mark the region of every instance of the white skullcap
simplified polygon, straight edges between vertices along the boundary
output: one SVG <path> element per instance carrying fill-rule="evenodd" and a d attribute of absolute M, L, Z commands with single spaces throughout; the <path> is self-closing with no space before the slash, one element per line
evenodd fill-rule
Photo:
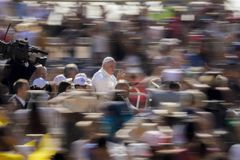
<path fill-rule="evenodd" d="M 41 88 L 41 89 L 45 87 L 48 83 L 47 81 L 40 77 L 41 78 L 38 78 L 33 81 L 33 85 L 32 86 L 36 87 Z"/>
<path fill-rule="evenodd" d="M 66 81 L 66 77 L 62 74 L 55 76 L 54 80 L 53 80 L 56 85 L 59 85 L 61 82 Z"/>
<path fill-rule="evenodd" d="M 109 63 L 107 62 L 114 61 L 115 63 L 115 59 L 111 57 L 105 57 L 103 61 L 102 60 L 102 64 Z"/>
<path fill-rule="evenodd" d="M 84 86 L 88 84 L 87 82 L 87 78 L 83 77 L 79 77 L 81 76 L 77 77 L 76 77 L 73 82 L 75 86 L 76 85 Z"/>

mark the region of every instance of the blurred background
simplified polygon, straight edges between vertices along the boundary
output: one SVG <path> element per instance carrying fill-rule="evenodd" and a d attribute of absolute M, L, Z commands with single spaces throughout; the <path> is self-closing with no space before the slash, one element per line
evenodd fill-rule
<path fill-rule="evenodd" d="M 123 160 L 136 159 L 171 160 L 239 160 L 240 152 L 240 108 L 240 0 L 234 0 L 129 0 L 0 0 L 0 142 L 0 160 L 61 160 L 65 159 L 74 160 Z M 104 92 L 96 89 L 95 73 L 104 70 L 105 63 L 110 63 L 114 74 L 104 73 L 109 79 L 100 81 Z M 104 89 L 113 88 L 106 93 Z"/>

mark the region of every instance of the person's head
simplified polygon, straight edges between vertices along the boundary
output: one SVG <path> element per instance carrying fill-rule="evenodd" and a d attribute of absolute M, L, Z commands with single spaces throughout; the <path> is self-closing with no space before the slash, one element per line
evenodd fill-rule
<path fill-rule="evenodd" d="M 16 95 L 26 100 L 28 96 L 29 84 L 30 83 L 26 80 L 24 79 L 20 79 L 16 81 L 13 86 L 14 86 L 14 88 Z"/>
<path fill-rule="evenodd" d="M 82 76 L 79 76 L 75 78 L 73 82 L 76 89 L 86 89 L 88 84 L 87 82 L 87 78 Z"/>
<path fill-rule="evenodd" d="M 37 65 L 36 68 L 35 72 L 36 78 L 41 77 L 45 79 L 47 78 L 47 68 L 41 65 Z"/>
<path fill-rule="evenodd" d="M 45 90 L 47 86 L 49 83 L 47 81 L 40 77 L 40 78 L 35 79 L 33 82 L 31 89 L 38 90 Z"/>
<path fill-rule="evenodd" d="M 58 94 L 65 92 L 70 89 L 71 89 L 71 83 L 67 82 L 61 82 L 59 85 L 58 90 Z"/>
<path fill-rule="evenodd" d="M 102 63 L 102 67 L 108 74 L 113 75 L 114 73 L 114 72 L 116 65 L 116 60 L 115 62 L 114 58 L 110 57 L 106 57 L 106 59 L 105 57 Z"/>
<path fill-rule="evenodd" d="M 176 82 L 170 82 L 169 85 L 169 89 L 172 91 L 179 91 L 180 89 L 180 84 Z"/>
<path fill-rule="evenodd" d="M 130 89 L 128 82 L 124 80 L 120 80 L 120 82 L 119 80 L 115 88 L 115 89 L 119 90 L 123 90 L 121 91 L 123 92 L 119 93 L 123 98 L 127 98 L 129 95 L 129 87 Z"/>
<path fill-rule="evenodd" d="M 55 76 L 53 80 L 54 81 L 54 85 L 55 83 L 58 87 L 60 83 L 65 81 L 68 79 L 62 74 L 58 74 L 60 75 Z"/>
<path fill-rule="evenodd" d="M 76 64 L 67 64 L 64 69 L 64 75 L 66 78 L 70 78 L 74 79 L 76 74 L 79 72 L 78 68 Z"/>

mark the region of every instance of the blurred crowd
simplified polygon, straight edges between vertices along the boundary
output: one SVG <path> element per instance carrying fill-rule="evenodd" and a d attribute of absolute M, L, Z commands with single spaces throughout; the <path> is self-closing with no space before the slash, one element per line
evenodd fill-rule
<path fill-rule="evenodd" d="M 0 96 L 0 160 L 131 160 L 137 159 L 170 160 L 239 160 L 240 154 L 240 43 L 240 19 L 234 11 L 225 9 L 224 2 L 219 0 L 197 1 L 129 2 L 107 3 L 101 2 L 48 2 L 42 1 L 36 2 L 16 0 L 11 1 L 3 0 L 0 3 L 0 49 L 1 53 Z M 48 59 L 46 63 L 33 62 L 31 58 L 22 60 L 20 56 L 16 56 L 11 49 L 4 50 L 4 46 L 10 46 L 11 42 L 19 39 L 25 39 L 28 43 L 48 52 Z M 6 31 L 9 24 L 11 24 L 7 35 Z M 3 58 L 12 53 L 9 59 Z"/>

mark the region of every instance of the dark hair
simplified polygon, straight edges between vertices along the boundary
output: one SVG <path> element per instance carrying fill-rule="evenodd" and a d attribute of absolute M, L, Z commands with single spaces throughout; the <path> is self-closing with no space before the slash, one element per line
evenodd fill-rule
<path fill-rule="evenodd" d="M 180 84 L 176 82 L 169 82 L 169 89 L 172 90 L 180 90 Z"/>
<path fill-rule="evenodd" d="M 107 138 L 103 136 L 102 137 L 98 137 L 96 140 L 97 146 L 100 148 L 106 148 Z"/>
<path fill-rule="evenodd" d="M 25 79 L 19 79 L 13 84 L 14 90 L 14 92 L 17 93 L 19 89 L 25 85 L 28 85 L 29 84 L 27 80 Z"/>
<path fill-rule="evenodd" d="M 69 86 L 70 88 L 71 84 L 68 82 L 61 82 L 58 87 L 58 94 L 62 93 L 66 91 Z"/>

